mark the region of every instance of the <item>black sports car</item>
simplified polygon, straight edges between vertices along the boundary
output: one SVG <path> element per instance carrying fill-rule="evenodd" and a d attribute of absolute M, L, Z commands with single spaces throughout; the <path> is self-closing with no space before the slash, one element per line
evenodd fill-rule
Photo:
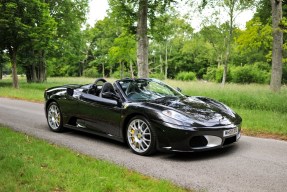
<path fill-rule="evenodd" d="M 59 87 L 54 87 L 46 90 L 44 94 L 46 102 L 45 109 L 48 124 L 51 130 L 58 132 L 62 131 L 64 127 L 95 134 L 114 139 L 123 142 L 127 142 L 132 151 L 137 154 L 144 155 L 149 155 L 158 150 L 180 151 L 184 152 L 193 151 L 200 151 L 221 148 L 235 142 L 240 138 L 241 124 L 242 120 L 241 117 L 224 104 L 209 98 L 196 96 L 185 96 L 178 89 L 174 89 L 158 80 L 149 78 L 133 79 L 128 78 L 115 81 L 113 84 L 100 77 L 94 83 L 85 85 L 66 85 Z"/>

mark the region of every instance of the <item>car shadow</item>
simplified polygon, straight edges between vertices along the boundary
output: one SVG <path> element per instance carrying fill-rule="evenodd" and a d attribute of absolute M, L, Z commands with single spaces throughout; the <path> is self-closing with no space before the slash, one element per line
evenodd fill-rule
<path fill-rule="evenodd" d="M 111 138 L 107 138 L 102 136 L 98 136 L 98 135 L 81 131 L 79 131 L 71 129 L 66 128 L 62 133 L 76 135 L 74 136 L 81 137 L 87 139 L 98 141 L 102 142 L 108 145 L 112 145 L 116 147 L 124 147 L 128 149 L 128 146 L 126 144 L 119 141 L 115 140 Z"/>
<path fill-rule="evenodd" d="M 198 161 L 214 159 L 222 158 L 228 156 L 235 154 L 240 148 L 240 144 L 239 146 L 237 143 L 230 146 L 224 148 L 211 150 L 210 151 L 196 152 L 167 152 L 169 153 L 162 152 L 158 154 L 154 155 L 157 156 L 159 158 L 167 160 L 182 161 Z"/>
<path fill-rule="evenodd" d="M 213 150 L 200 152 L 163 152 L 159 151 L 156 153 L 148 157 L 154 158 L 158 158 L 163 160 L 176 161 L 198 161 L 214 159 L 222 158 L 228 156 L 235 154 L 239 150 L 243 147 L 245 146 L 243 145 L 241 146 L 239 141 L 239 143 L 235 143 L 227 147 Z M 98 141 L 106 144 L 115 148 L 120 148 L 125 150 L 129 150 L 129 148 L 127 144 L 108 138 L 107 138 L 93 134 L 75 130 L 69 129 L 64 129 L 66 130 L 65 131 L 61 133 L 65 134 L 69 134 L 86 139 Z"/>

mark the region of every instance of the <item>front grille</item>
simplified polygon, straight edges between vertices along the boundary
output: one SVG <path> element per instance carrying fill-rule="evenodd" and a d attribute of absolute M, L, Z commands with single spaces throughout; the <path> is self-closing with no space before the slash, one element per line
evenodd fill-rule
<path fill-rule="evenodd" d="M 223 145 L 228 145 L 232 143 L 236 142 L 236 134 L 235 136 L 227 138 L 225 140 Z"/>
<path fill-rule="evenodd" d="M 190 141 L 190 147 L 194 148 L 201 147 L 205 147 L 208 143 L 207 139 L 203 136 L 197 136 L 193 137 Z"/>

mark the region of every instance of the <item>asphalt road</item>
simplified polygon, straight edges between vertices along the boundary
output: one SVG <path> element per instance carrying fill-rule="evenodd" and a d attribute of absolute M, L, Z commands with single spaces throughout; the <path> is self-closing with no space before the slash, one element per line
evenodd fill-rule
<path fill-rule="evenodd" d="M 15 130 L 47 140 L 52 143 L 64 146 L 99 159 L 107 160 L 153 177 L 167 179 L 181 186 L 201 191 L 218 191 L 222 192 L 227 191 L 250 191 L 254 192 L 273 191 L 287 191 L 287 142 L 269 139 L 265 139 L 243 136 L 239 142 L 231 147 L 210 152 L 198 153 L 179 153 L 173 154 L 159 153 L 151 157 L 143 157 L 131 153 L 126 145 L 107 139 L 96 136 L 73 131 L 68 131 L 64 133 L 56 133 L 49 131 L 44 114 L 43 104 L 34 103 L 23 101 L 0 98 L 0 124 L 4 124 L 9 126 Z"/>

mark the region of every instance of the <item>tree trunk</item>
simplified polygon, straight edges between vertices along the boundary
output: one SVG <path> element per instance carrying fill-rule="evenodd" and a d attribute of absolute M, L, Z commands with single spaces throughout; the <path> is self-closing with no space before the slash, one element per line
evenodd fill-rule
<path fill-rule="evenodd" d="M 167 62 L 168 58 L 168 53 L 167 46 L 167 42 L 166 40 L 165 51 L 165 79 L 167 79 L 168 65 L 168 60 Z"/>
<path fill-rule="evenodd" d="M 131 60 L 130 63 L 130 68 L 131 78 L 134 78 L 133 66 L 133 62 Z"/>
<path fill-rule="evenodd" d="M 282 65 L 283 37 L 283 32 L 279 25 L 282 19 L 282 0 L 271 0 L 272 10 L 272 20 L 273 38 L 272 59 L 272 70 L 270 86 L 271 90 L 275 92 L 279 92 L 281 88 L 282 74 Z"/>
<path fill-rule="evenodd" d="M 1 63 L 0 65 L 0 79 L 1 81 L 3 77 L 2 73 L 3 75 L 3 67 Z"/>
<path fill-rule="evenodd" d="M 10 47 L 9 50 L 9 54 L 12 65 L 12 73 L 13 83 L 13 87 L 17 89 L 19 88 L 18 78 L 17 71 L 17 48 L 14 48 Z"/>
<path fill-rule="evenodd" d="M 36 65 L 35 67 L 36 64 L 34 60 L 30 69 L 31 73 L 31 81 L 29 82 L 37 82 L 37 78 L 38 80 L 37 75 Z"/>
<path fill-rule="evenodd" d="M 103 62 L 102 67 L 102 77 L 105 78 L 105 64 Z"/>
<path fill-rule="evenodd" d="M 138 73 L 138 77 L 143 78 L 147 78 L 149 74 L 148 61 L 148 46 L 147 27 L 147 20 L 148 4 L 148 0 L 140 0 L 139 3 L 138 19 L 137 34 L 137 57 Z"/>
<path fill-rule="evenodd" d="M 111 65 L 110 67 L 110 71 L 109 74 L 110 78 L 113 72 L 113 69 Z"/>
<path fill-rule="evenodd" d="M 229 32 L 227 42 L 225 57 L 224 66 L 223 76 L 222 80 L 222 84 L 224 87 L 227 77 L 228 69 L 228 65 L 231 48 L 231 45 L 233 37 L 233 33 L 234 17 L 234 12 L 236 1 L 230 1 L 229 4 L 229 11 L 230 9 L 229 16 Z"/>
<path fill-rule="evenodd" d="M 121 61 L 120 63 L 120 77 L 122 80 L 123 76 L 123 65 Z"/>
<path fill-rule="evenodd" d="M 39 64 L 38 69 L 39 69 L 38 73 L 39 71 L 38 76 L 38 82 L 42 83 L 43 82 L 46 80 L 46 73 L 45 58 L 45 52 L 44 50 L 40 50 L 39 53 Z"/>
<path fill-rule="evenodd" d="M 163 65 L 161 53 L 160 55 L 160 74 L 163 74 Z"/>

